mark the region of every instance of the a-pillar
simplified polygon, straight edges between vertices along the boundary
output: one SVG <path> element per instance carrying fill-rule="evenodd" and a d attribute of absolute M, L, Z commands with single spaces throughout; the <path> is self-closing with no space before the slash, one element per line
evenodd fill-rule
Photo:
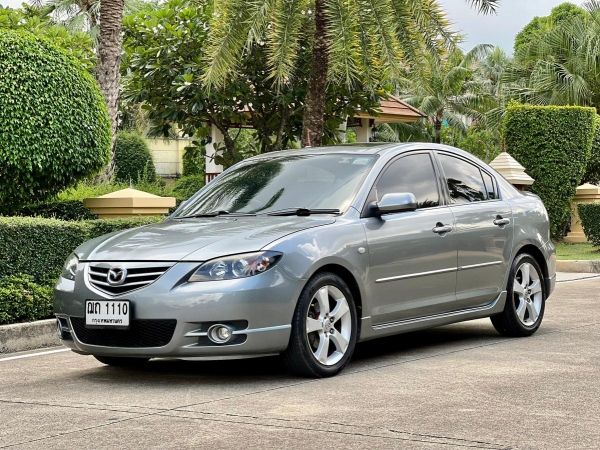
<path fill-rule="evenodd" d="M 219 129 L 214 125 L 211 124 L 211 142 L 205 146 L 206 151 L 205 162 L 205 179 L 206 183 L 210 182 L 213 179 L 218 175 L 223 172 L 223 167 L 215 163 L 216 147 L 223 143 L 224 139 L 223 135 Z"/>

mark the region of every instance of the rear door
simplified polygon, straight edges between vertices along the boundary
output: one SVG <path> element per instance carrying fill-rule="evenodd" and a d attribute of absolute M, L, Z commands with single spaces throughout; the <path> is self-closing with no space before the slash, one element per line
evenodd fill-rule
<path fill-rule="evenodd" d="M 443 203 L 443 198 L 431 152 L 424 151 L 401 156 L 387 165 L 372 189 L 367 203 L 381 199 L 383 195 L 390 193 L 413 193 L 417 200 L 418 210 L 390 214 L 380 217 L 364 217 L 363 222 L 366 233 L 370 258 L 369 279 L 369 289 L 372 302 L 371 316 L 374 324 L 387 323 L 434 314 L 452 309 L 455 301 L 455 293 L 457 254 L 456 241 L 453 231 L 454 219 L 450 208 Z"/>
<path fill-rule="evenodd" d="M 510 261 L 513 232 L 512 212 L 509 204 L 499 198 L 497 183 L 492 175 L 480 166 L 453 154 L 438 152 L 437 157 L 444 175 L 447 192 L 455 219 L 455 227 L 454 231 L 458 250 L 458 265 L 456 289 L 457 306 L 464 308 L 480 306 L 491 302 L 505 289 L 504 280 Z"/>

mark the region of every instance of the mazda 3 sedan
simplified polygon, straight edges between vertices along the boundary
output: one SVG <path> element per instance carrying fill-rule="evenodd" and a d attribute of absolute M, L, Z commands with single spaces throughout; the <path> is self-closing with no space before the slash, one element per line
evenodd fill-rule
<path fill-rule="evenodd" d="M 489 316 L 496 330 L 506 336 L 530 336 L 541 326 L 546 300 L 555 286 L 555 250 L 549 238 L 548 214 L 538 196 L 516 190 L 489 166 L 462 150 L 435 144 L 385 144 L 345 146 L 284 151 L 251 158 L 232 166 L 188 200 L 163 222 L 103 236 L 82 244 L 67 261 L 55 291 L 55 307 L 60 338 L 72 350 L 111 365 L 140 365 L 152 358 L 238 358 L 280 354 L 293 373 L 314 377 L 333 376 L 349 362 L 358 341 Z"/>

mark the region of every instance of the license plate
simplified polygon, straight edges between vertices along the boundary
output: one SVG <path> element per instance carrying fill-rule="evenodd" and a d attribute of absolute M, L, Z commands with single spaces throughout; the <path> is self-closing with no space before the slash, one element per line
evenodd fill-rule
<path fill-rule="evenodd" d="M 85 318 L 86 326 L 95 327 L 128 327 L 130 323 L 130 306 L 129 301 L 125 300 L 105 301 L 107 300 L 87 300 L 85 306 L 86 313 Z"/>

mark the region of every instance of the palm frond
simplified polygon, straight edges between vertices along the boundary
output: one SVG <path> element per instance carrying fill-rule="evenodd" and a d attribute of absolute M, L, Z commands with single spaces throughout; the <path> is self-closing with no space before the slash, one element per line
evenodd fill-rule
<path fill-rule="evenodd" d="M 500 0 L 466 0 L 471 6 L 476 8 L 482 13 L 486 14 L 495 13 L 500 3 Z"/>

